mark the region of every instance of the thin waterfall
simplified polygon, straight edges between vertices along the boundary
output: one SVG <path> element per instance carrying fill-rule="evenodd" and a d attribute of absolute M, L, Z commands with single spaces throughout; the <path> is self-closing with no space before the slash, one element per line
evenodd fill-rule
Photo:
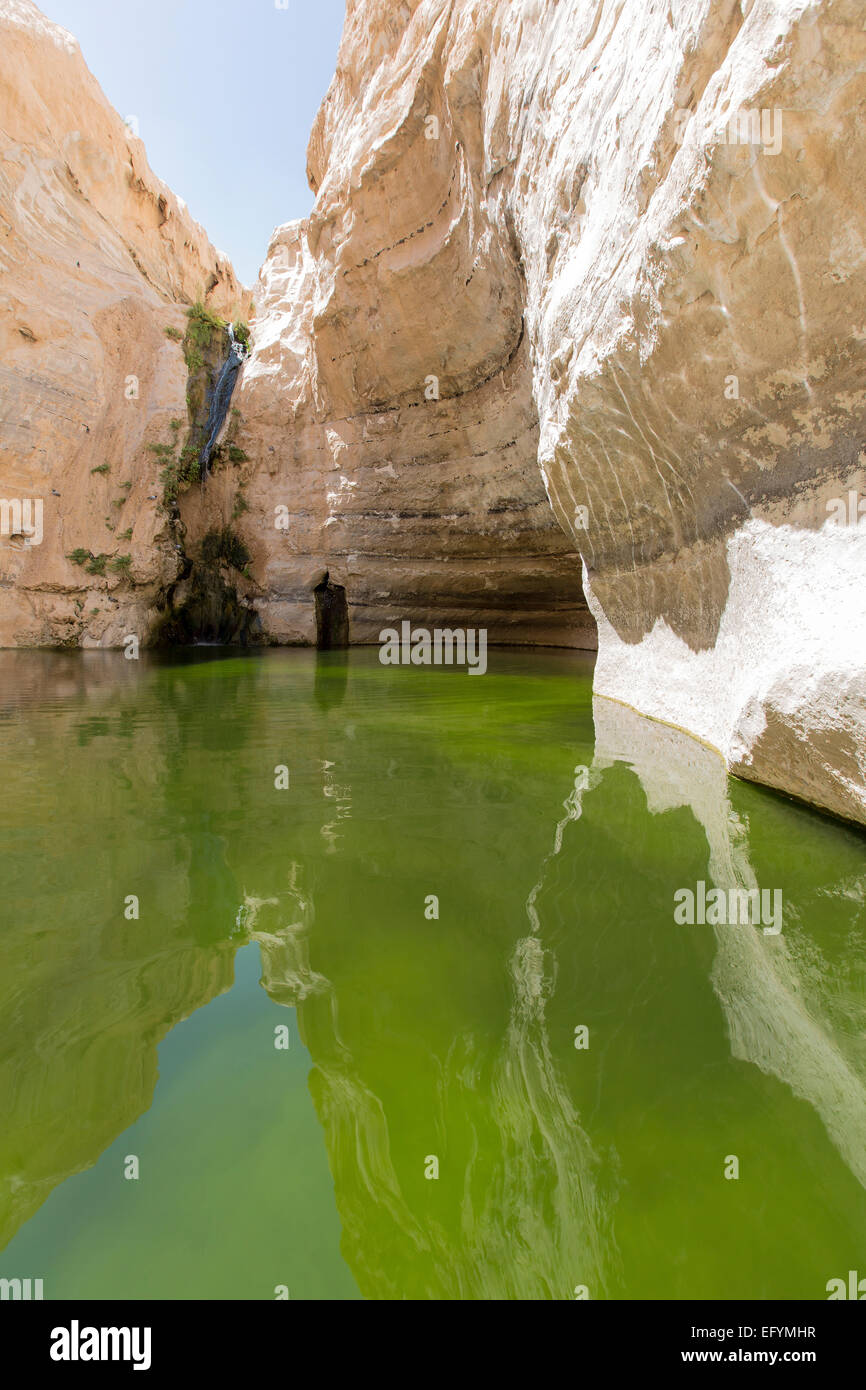
<path fill-rule="evenodd" d="M 239 370 L 247 355 L 245 347 L 236 340 L 232 325 L 228 325 L 229 353 L 211 394 L 208 417 L 206 424 L 206 441 L 200 456 L 200 473 L 202 481 L 206 478 L 214 448 L 228 411 Z"/>

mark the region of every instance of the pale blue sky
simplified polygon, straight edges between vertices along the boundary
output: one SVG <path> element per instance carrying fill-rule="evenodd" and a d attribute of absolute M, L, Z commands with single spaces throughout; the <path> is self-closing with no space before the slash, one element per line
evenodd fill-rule
<path fill-rule="evenodd" d="M 45 14 L 78 37 L 87 64 L 122 117 L 136 116 L 152 169 L 184 200 L 216 246 L 228 255 L 245 284 L 254 284 L 274 226 L 308 213 L 314 201 L 305 174 L 306 147 L 313 119 L 334 72 L 345 7 L 344 0 L 287 0 L 286 8 L 277 8 L 276 0 L 36 0 Z"/>

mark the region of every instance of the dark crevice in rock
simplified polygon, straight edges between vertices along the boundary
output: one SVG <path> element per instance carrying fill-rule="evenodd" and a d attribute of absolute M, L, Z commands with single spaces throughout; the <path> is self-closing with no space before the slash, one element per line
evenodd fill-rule
<path fill-rule="evenodd" d="M 192 645 L 203 643 L 244 646 L 264 640 L 261 621 L 252 604 L 243 592 L 242 579 L 248 579 L 249 552 L 229 525 L 205 534 L 194 560 L 186 557 L 183 571 L 179 579 L 164 595 L 157 645 Z"/>
<path fill-rule="evenodd" d="M 349 647 L 349 627 L 347 597 L 345 588 L 330 581 L 329 573 L 326 573 L 321 582 L 314 588 L 316 611 L 317 648 L 321 651 L 343 650 Z"/>
<path fill-rule="evenodd" d="M 185 646 L 205 643 L 210 644 L 246 646 L 260 642 L 263 636 L 261 620 L 253 608 L 241 597 L 225 568 L 193 564 L 189 575 L 178 582 L 165 596 L 165 610 L 156 639 L 156 645 Z"/>

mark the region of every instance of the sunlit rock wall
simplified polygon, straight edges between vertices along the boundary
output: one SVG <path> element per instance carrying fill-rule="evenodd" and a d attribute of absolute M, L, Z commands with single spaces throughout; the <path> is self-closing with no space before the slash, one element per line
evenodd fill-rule
<path fill-rule="evenodd" d="M 863 437 L 863 109 L 865 44 L 862 8 L 850 3 L 677 6 L 643 7 L 625 42 L 605 5 L 595 35 L 571 67 L 576 103 L 565 139 L 548 144 L 550 175 L 585 166 L 577 225 L 566 216 L 552 265 L 536 253 L 529 276 L 537 309 L 537 393 L 543 422 L 540 459 L 558 515 L 581 542 L 590 600 L 601 630 L 596 689 L 698 734 L 721 751 L 734 770 L 856 819 L 866 819 L 866 617 L 860 596 L 866 563 Z M 547 217 L 556 223 L 555 178 L 547 184 Z M 546 90 L 564 100 L 558 75 L 547 72 Z"/>
<path fill-rule="evenodd" d="M 248 301 L 227 260 L 214 249 L 181 202 L 150 171 L 142 142 L 111 107 L 86 66 L 75 38 L 43 17 L 30 0 L 0 1 L 0 498 L 31 507 L 0 517 L 0 645 L 119 646 L 129 632 L 145 641 L 152 624 L 155 598 L 180 568 L 161 502 L 160 461 L 148 447 L 171 439 L 170 420 L 186 421 L 186 369 L 180 343 L 166 336 L 167 327 L 184 334 L 183 307 L 198 298 L 223 315 L 241 312 Z M 102 558 L 103 576 L 66 557 L 78 549 Z M 129 555 L 128 567 L 112 570 L 111 560 Z"/>
<path fill-rule="evenodd" d="M 525 326 L 526 285 L 521 250 L 506 212 L 487 185 L 484 152 L 483 22 L 470 53 L 461 54 L 460 6 L 349 4 L 337 73 L 311 136 L 307 171 L 318 198 L 310 220 L 277 229 L 258 289 L 255 349 L 237 398 L 246 425 L 239 442 L 257 465 L 247 493 L 252 506 L 244 528 L 265 591 L 259 608 L 266 626 L 285 640 L 309 640 L 314 628 L 310 591 L 325 571 L 347 589 L 352 641 L 375 641 L 381 628 L 405 618 L 430 625 L 485 626 L 491 640 L 595 646 L 594 625 L 583 598 L 577 549 L 555 521 L 538 468 L 539 421 L 532 389 L 532 356 Z M 273 513 L 282 504 L 291 514 L 288 530 L 276 531 Z"/>
<path fill-rule="evenodd" d="M 863 103 L 866 44 L 860 0 L 375 0 L 349 0 L 337 71 L 310 137 L 309 176 L 318 198 L 311 218 L 276 229 L 260 278 L 253 355 L 238 390 L 240 464 L 182 503 L 191 542 L 234 515 L 240 487 L 248 509 L 239 519 L 264 634 L 274 642 L 314 641 L 314 589 L 326 574 L 347 590 L 353 642 L 371 641 L 395 620 L 486 626 L 492 639 L 592 646 L 599 623 L 598 691 L 706 739 L 736 771 L 856 820 L 866 820 L 866 618 L 860 593 L 866 566 L 866 480 L 863 464 Z M 6 557 L 7 640 L 81 639 L 83 596 L 51 588 L 82 580 L 60 557 L 77 544 L 107 550 L 100 531 L 116 502 L 86 437 L 74 468 L 78 520 L 44 551 Z M 106 349 L 112 389 L 74 365 L 79 329 L 65 345 L 57 398 L 40 388 L 38 412 L 51 415 L 46 449 L 68 449 L 91 424 L 84 403 L 104 400 L 106 448 L 130 449 L 179 396 L 179 352 L 136 318 L 136 343 L 153 336 L 146 404 L 132 426 L 121 390 L 129 364 Z M 154 482 L 135 474 L 132 572 L 145 608 L 176 563 L 149 502 Z M 15 387 L 40 348 L 36 306 L 13 328 Z M 140 257 L 177 242 L 140 212 Z M 4 174 L 44 202 L 48 164 L 28 182 L 13 160 Z M 75 179 L 92 181 L 107 135 L 78 164 L 65 154 Z M 140 317 L 140 299 L 114 296 L 104 314 Z M 103 596 L 92 639 L 118 639 Z M 69 65 L 68 43 L 52 31 L 38 42 Z M 107 200 L 118 220 L 135 180 Z M 4 0 L 7 26 L 32 7 Z M 97 237 L 82 223 L 63 246 Z M 142 197 L 158 225 L 161 199 Z"/>
<path fill-rule="evenodd" d="M 739 772 L 856 819 L 866 818 L 863 576 L 866 528 L 856 524 L 863 474 L 863 111 L 865 46 L 861 6 L 852 0 L 634 0 L 484 0 L 350 3 L 338 69 L 310 140 L 309 176 L 319 195 L 311 220 L 278 231 L 262 273 L 255 354 L 242 389 L 258 512 L 246 526 L 262 580 L 265 621 L 290 636 L 311 626 L 306 589 L 327 566 L 349 590 L 355 636 L 366 639 L 387 616 L 460 612 L 553 641 L 553 609 L 567 599 L 563 640 L 581 641 L 569 577 L 581 553 L 587 594 L 601 633 L 596 689 L 703 737 Z M 292 513 L 291 529 L 274 537 L 272 509 L 283 502 Z M 551 533 L 540 478 L 568 544 Z M 429 376 L 438 377 L 440 401 L 424 399 Z"/>

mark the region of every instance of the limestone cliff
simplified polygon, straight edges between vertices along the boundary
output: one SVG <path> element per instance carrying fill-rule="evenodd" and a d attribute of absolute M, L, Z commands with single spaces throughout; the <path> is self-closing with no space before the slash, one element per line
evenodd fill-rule
<path fill-rule="evenodd" d="M 403 0 L 350 0 L 337 72 L 309 142 L 309 176 L 318 198 L 310 221 L 278 230 L 262 273 L 254 355 L 240 392 L 258 510 L 245 527 L 263 587 L 265 625 L 293 636 L 311 623 L 301 596 L 325 565 L 348 589 L 356 636 L 366 640 L 385 616 L 463 615 L 542 640 L 580 640 L 571 557 L 551 533 L 538 478 L 583 565 L 586 591 L 601 634 L 596 689 L 701 736 L 739 772 L 856 819 L 866 820 L 866 622 L 862 598 L 866 524 L 855 524 L 864 489 L 864 111 L 866 39 L 858 0 Z M 294 515 L 288 533 L 273 532 L 273 506 L 283 501 Z M 438 378 L 439 401 L 427 399 L 430 378 Z"/>
<path fill-rule="evenodd" d="M 219 314 L 244 313 L 249 297 L 184 206 L 149 169 L 143 148 L 105 98 L 70 34 L 44 18 L 30 0 L 0 0 L 0 494 L 6 503 L 0 546 L 0 646 L 43 645 L 118 646 L 130 632 L 145 642 L 155 621 L 155 599 L 178 574 L 179 558 L 163 500 L 158 448 L 186 419 L 187 369 L 180 343 L 187 325 L 182 308 L 200 299 Z"/>
<path fill-rule="evenodd" d="M 276 229 L 258 285 L 252 355 L 236 393 L 235 462 L 179 500 L 190 547 L 236 523 L 264 638 L 282 642 L 315 641 L 315 589 L 326 577 L 347 590 L 351 640 L 364 643 L 398 619 L 487 626 L 491 639 L 592 645 L 598 628 L 597 691 L 700 736 L 739 773 L 866 822 L 866 612 L 860 596 L 866 556 L 863 435 L 866 278 L 863 191 L 866 49 L 861 0 L 349 0 L 336 74 L 311 135 L 307 172 L 318 199 L 310 219 Z M 90 86 L 63 105 L 61 67 L 80 63 L 66 35 L 44 25 L 37 91 L 58 106 L 41 137 L 31 95 L 13 97 L 4 116 L 25 153 L 6 152 L 4 214 L 29 298 L 13 305 L 12 389 L 32 392 L 5 411 L 13 467 L 55 482 L 63 466 L 75 477 L 90 537 L 64 536 L 6 564 L 3 643 L 59 639 L 59 558 L 78 542 L 94 549 L 111 492 L 81 431 L 98 415 L 106 447 L 130 456 L 181 393 L 179 350 L 159 339 L 155 306 L 194 295 L 205 267 L 215 308 L 236 290 L 228 269 L 196 240 L 192 266 L 178 269 L 179 210 L 169 194 L 139 191 L 143 157 Z M 142 478 L 131 469 L 140 628 L 152 632 L 153 605 L 173 566 Z M 118 388 L 136 365 L 100 345 L 113 333 L 147 344 L 135 425 Z M 32 5 L 0 0 L 5 28 L 36 46 Z M 69 615 L 69 640 L 117 642 L 117 623 L 85 628 Z M 64 272 L 49 292 L 38 275 L 63 246 Z M 70 334 L 50 318 L 69 315 L 93 279 Z M 23 240 L 31 228 L 37 271 L 25 268 Z M 58 229 L 52 209 L 75 210 Z"/>

